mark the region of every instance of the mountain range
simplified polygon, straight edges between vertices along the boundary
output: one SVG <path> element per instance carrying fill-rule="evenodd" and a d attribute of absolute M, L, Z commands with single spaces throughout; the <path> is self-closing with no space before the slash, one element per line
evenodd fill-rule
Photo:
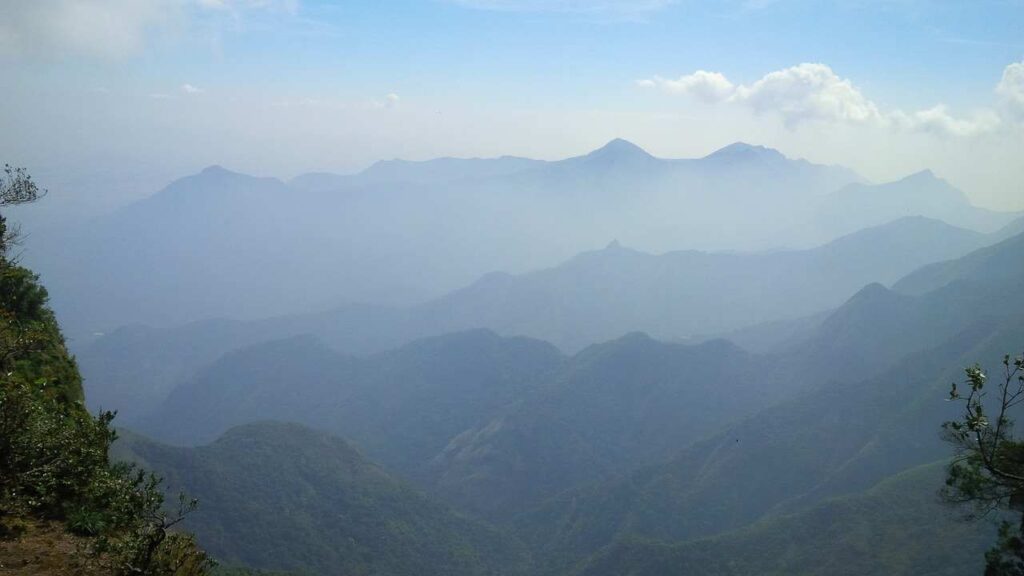
<path fill-rule="evenodd" d="M 308 337 L 266 343 L 226 355 L 180 386 L 141 424 L 140 431 L 174 442 L 203 443 L 238 424 L 267 418 L 297 421 L 351 438 L 366 454 L 464 510 L 500 523 L 516 520 L 523 538 L 563 561 L 581 559 L 613 541 L 620 530 L 646 537 L 686 540 L 736 529 L 776 509 L 793 509 L 872 487 L 888 475 L 941 458 L 946 449 L 937 438 L 937 422 L 950 415 L 942 390 L 972 358 L 994 362 L 1024 337 L 1020 321 L 1024 314 L 1024 271 L 1002 265 L 1024 253 L 1024 234 L 945 264 L 965 272 L 922 294 L 900 293 L 875 283 L 864 287 L 788 350 L 756 355 L 720 339 L 694 345 L 663 343 L 641 334 L 629 335 L 565 358 L 545 342 L 473 331 L 426 339 L 386 353 L 357 358 L 341 354 Z"/>
<path fill-rule="evenodd" d="M 138 326 L 122 328 L 77 349 L 93 407 L 120 406 L 126 419 L 144 415 L 166 397 L 171 389 L 226 352 L 252 344 L 306 334 L 316 335 L 328 347 L 350 354 L 377 353 L 417 339 L 456 331 L 486 328 L 503 335 L 522 335 L 549 341 L 568 353 L 639 330 L 661 339 L 686 342 L 720 334 L 743 341 L 738 331 L 753 325 L 783 322 L 827 312 L 870 282 L 891 283 L 920 266 L 959 256 L 1005 237 L 1004 233 L 983 234 L 912 216 L 854 233 L 813 249 L 747 254 L 682 251 L 651 255 L 613 244 L 602 250 L 580 254 L 556 267 L 520 275 L 490 274 L 461 289 L 425 303 L 409 307 L 349 306 L 326 312 L 250 321 L 209 320 L 166 329 Z M 754 340 L 763 344 L 770 338 L 762 329 Z"/>
<path fill-rule="evenodd" d="M 513 273 L 546 268 L 616 239 L 640 251 L 659 253 L 682 248 L 711 251 L 817 246 L 840 235 L 905 216 L 944 218 L 953 214 L 972 214 L 951 223 L 990 233 L 1015 216 L 972 208 L 962 194 L 932 175 L 918 175 L 889 185 L 871 186 L 847 169 L 789 159 L 773 149 L 737 143 L 699 159 L 657 159 L 631 143 L 617 139 L 587 155 L 551 162 L 512 158 L 383 162 L 351 177 L 312 173 L 287 182 L 235 173 L 216 166 L 174 182 L 151 197 L 80 225 L 66 225 L 29 241 L 24 256 L 48 284 L 56 308 L 73 339 L 82 341 L 132 321 L 162 326 L 215 317 L 246 319 L 324 310 L 348 304 L 406 305 L 437 297 L 496 269 Z"/>
<path fill-rule="evenodd" d="M 135 435 L 127 435 L 116 448 L 119 458 L 142 464 L 164 476 L 168 490 L 184 490 L 201 501 L 203 506 L 188 518 L 189 525 L 210 552 L 229 565 L 247 565 L 272 570 L 342 574 L 512 575 L 525 574 L 530 559 L 524 547 L 509 535 L 460 515 L 376 466 L 342 440 L 292 424 L 260 422 L 234 428 L 209 445 L 190 449 L 168 447 Z"/>
<path fill-rule="evenodd" d="M 205 503 L 188 521 L 203 545 L 229 565 L 303 573 L 600 576 L 615 574 L 964 574 L 976 571 L 993 536 L 992 523 L 964 523 L 937 498 L 951 450 L 939 426 L 960 413 L 947 391 L 969 365 L 996 366 L 1024 340 L 1024 217 L 973 207 L 962 193 L 929 171 L 877 186 L 840 167 L 816 165 L 761 147 L 737 143 L 699 159 L 662 160 L 621 139 L 588 154 L 556 162 L 514 158 L 381 162 L 355 175 L 307 174 L 290 181 L 244 176 L 215 166 L 174 183 L 153 197 L 29 247 L 69 322 L 89 408 L 118 409 L 124 430 L 117 453 L 166 476 L 168 491 L 186 490 Z"/>

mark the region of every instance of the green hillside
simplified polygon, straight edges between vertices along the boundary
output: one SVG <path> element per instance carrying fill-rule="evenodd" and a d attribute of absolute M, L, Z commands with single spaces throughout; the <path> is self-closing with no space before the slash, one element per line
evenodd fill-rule
<path fill-rule="evenodd" d="M 214 566 L 190 535 L 173 529 L 195 505 L 183 496 L 177 511 L 165 505 L 159 479 L 133 467 L 112 462 L 107 454 L 116 436 L 110 425 L 114 415 L 107 412 L 94 416 L 85 409 L 79 372 L 48 302 L 48 293 L 34 273 L 18 264 L 16 249 L 20 236 L 0 214 L 0 571 L 16 570 L 19 575 L 90 575 L 203 576 Z M 0 179 L 0 207 L 36 201 L 41 192 L 23 170 L 6 167 Z"/>
<path fill-rule="evenodd" d="M 911 297 L 900 318 L 903 329 L 897 328 L 888 315 L 890 295 L 880 287 L 850 301 L 849 308 L 838 311 L 820 330 L 841 333 L 848 341 L 836 350 L 869 360 L 878 340 L 889 339 L 906 350 L 931 340 L 946 340 L 924 351 L 911 353 L 890 368 L 868 379 L 846 383 L 842 377 L 821 380 L 817 388 L 734 424 L 714 436 L 684 449 L 668 463 L 642 468 L 622 479 L 578 489 L 563 495 L 516 521 L 518 529 L 555 571 L 565 568 L 616 540 L 630 535 L 666 540 L 692 540 L 734 530 L 780 509 L 798 510 L 832 496 L 855 493 L 905 469 L 944 457 L 950 450 L 939 438 L 939 424 L 953 417 L 955 406 L 944 402 L 950 381 L 960 378 L 962 367 L 977 362 L 997 366 L 1006 351 L 1016 349 L 1024 339 L 1024 278 L 987 280 L 983 273 L 916 298 Z M 821 335 L 811 340 L 810 351 L 830 341 Z M 834 369 L 841 372 L 847 365 L 836 361 Z M 1019 254 L 1011 243 L 1003 249 Z"/>
<path fill-rule="evenodd" d="M 457 514 L 364 459 L 356 450 L 340 439 L 293 424 L 262 422 L 234 428 L 211 444 L 193 449 L 166 446 L 135 436 L 126 440 L 129 455 L 166 475 L 169 487 L 185 489 L 205 503 L 189 522 L 200 540 L 221 561 L 264 569 L 358 576 L 465 575 L 469 576 L 529 574 L 526 550 L 513 538 Z"/>
<path fill-rule="evenodd" d="M 630 538 L 605 548 L 572 572 L 573 576 L 668 576 L 712 573 L 717 576 L 916 576 L 956 576 L 981 573 L 984 565 L 983 553 L 993 542 L 995 530 L 993 521 L 968 523 L 953 509 L 939 501 L 935 487 L 942 484 L 946 464 L 936 463 L 912 469 L 889 478 L 867 491 L 853 496 L 831 499 L 799 513 L 769 517 L 748 527 L 713 538 L 673 545 Z"/>

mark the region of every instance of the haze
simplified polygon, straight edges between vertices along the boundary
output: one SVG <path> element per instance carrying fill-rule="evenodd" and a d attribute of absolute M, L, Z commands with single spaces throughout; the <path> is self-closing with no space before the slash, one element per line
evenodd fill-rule
<path fill-rule="evenodd" d="M 0 10 L 0 56 L 5 88 L 0 149 L 4 158 L 47 178 L 52 193 L 75 197 L 75 209 L 107 208 L 148 194 L 174 178 L 215 163 L 246 173 L 287 178 L 309 171 L 354 172 L 380 159 L 517 156 L 554 160 L 584 153 L 620 136 L 661 157 L 699 157 L 736 140 L 768 146 L 818 163 L 847 165 L 872 181 L 887 181 L 928 167 L 960 188 L 979 206 L 1005 210 L 1021 209 L 1024 100 L 1020 4 L 1015 2 L 868 1 L 825 3 L 791 1 L 703 3 L 680 1 L 510 1 L 440 0 L 369 2 L 143 0 L 7 2 Z"/>
<path fill-rule="evenodd" d="M 724 0 L 428 0 L 410 1 L 214 0 L 38 0 L 0 4 L 0 380 L 0 571 L 35 576 L 972 576 L 1024 576 L 1024 438 L 1018 434 L 1024 392 L 1024 2 Z"/>

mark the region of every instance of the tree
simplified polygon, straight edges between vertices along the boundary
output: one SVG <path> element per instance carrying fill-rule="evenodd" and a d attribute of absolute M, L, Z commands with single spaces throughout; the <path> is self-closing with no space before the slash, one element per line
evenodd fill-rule
<path fill-rule="evenodd" d="M 16 168 L 4 164 L 3 175 L 0 179 L 0 207 L 16 205 L 34 202 L 46 194 L 46 190 L 40 190 L 25 169 L 20 167 Z M 0 254 L 6 262 L 9 258 L 10 247 L 16 245 L 20 237 L 20 230 L 15 226 L 8 226 L 5 217 L 0 213 Z"/>
<path fill-rule="evenodd" d="M 108 452 L 117 435 L 111 425 L 114 414 L 106 411 L 94 417 L 82 404 L 81 378 L 73 357 L 69 354 L 55 316 L 47 304 L 48 294 L 34 273 L 18 264 L 9 252 L 19 237 L 0 213 L 0 539 L 18 534 L 14 527 L 22 518 L 55 521 L 88 542 L 90 560 L 105 574 L 159 576 L 206 576 L 214 566 L 212 560 L 196 545 L 191 535 L 173 530 L 197 504 L 181 495 L 176 514 L 166 512 L 160 478 L 131 465 L 111 462 Z M 0 207 L 32 202 L 43 195 L 25 171 L 5 166 L 0 182 Z"/>
<path fill-rule="evenodd" d="M 996 545 L 986 553 L 986 576 L 1024 575 L 1024 439 L 1015 438 L 1010 412 L 1024 401 L 1024 356 L 1012 358 L 1008 355 L 1003 358 L 1003 370 L 994 398 L 989 398 L 986 386 L 989 377 L 978 364 L 965 369 L 967 394 L 963 397 L 955 382 L 951 387 L 949 400 L 963 402 L 964 409 L 960 418 L 943 424 L 947 440 L 956 445 L 956 456 L 949 466 L 943 495 L 948 501 L 973 505 L 976 515 L 983 516 L 1002 511 L 1011 517 L 1021 516 L 1014 522 L 1004 519 L 1000 522 L 999 537 Z"/>

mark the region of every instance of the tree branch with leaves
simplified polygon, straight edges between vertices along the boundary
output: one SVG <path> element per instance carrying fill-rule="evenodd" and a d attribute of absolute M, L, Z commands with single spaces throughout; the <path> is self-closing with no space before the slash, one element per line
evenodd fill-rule
<path fill-rule="evenodd" d="M 1013 358 L 1007 354 L 1003 359 L 1003 369 L 992 397 L 988 374 L 977 364 L 965 369 L 964 391 L 954 382 L 951 386 L 949 400 L 963 402 L 963 411 L 958 419 L 943 424 L 946 439 L 956 445 L 956 454 L 948 469 L 943 495 L 947 501 L 974 505 L 976 516 L 984 516 L 1002 510 L 1021 515 L 1018 522 L 1001 521 L 998 544 L 986 554 L 986 576 L 1024 575 L 1024 440 L 1015 437 L 1011 412 L 1024 402 L 1024 356 Z"/>

